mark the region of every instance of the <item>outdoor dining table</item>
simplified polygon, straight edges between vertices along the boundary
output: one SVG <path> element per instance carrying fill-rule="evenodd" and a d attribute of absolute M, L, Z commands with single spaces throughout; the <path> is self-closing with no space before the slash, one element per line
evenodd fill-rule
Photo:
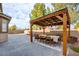
<path fill-rule="evenodd" d="M 48 36 L 52 39 L 53 39 L 54 42 L 58 42 L 58 40 L 60 36 L 53 36 L 55 35 L 51 36 L 53 35 Z"/>
<path fill-rule="evenodd" d="M 39 37 L 46 37 L 48 35 L 42 34 L 40 34 Z"/>
<path fill-rule="evenodd" d="M 52 35 L 48 35 L 43 34 L 39 35 L 39 37 L 46 38 L 47 37 L 51 37 L 49 38 L 53 39 L 54 42 L 58 42 L 58 40 L 60 36 Z"/>

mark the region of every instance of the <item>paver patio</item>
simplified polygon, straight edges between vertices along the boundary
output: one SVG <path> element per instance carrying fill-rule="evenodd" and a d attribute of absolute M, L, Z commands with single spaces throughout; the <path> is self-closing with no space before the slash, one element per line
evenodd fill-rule
<path fill-rule="evenodd" d="M 24 34 L 9 34 L 8 37 L 8 42 L 6 42 L 2 44 L 0 44 L 0 56 L 58 56 L 62 54 L 58 51 L 54 49 L 49 48 L 41 45 L 33 42 L 34 43 L 30 43 L 29 38 L 29 36 Z"/>

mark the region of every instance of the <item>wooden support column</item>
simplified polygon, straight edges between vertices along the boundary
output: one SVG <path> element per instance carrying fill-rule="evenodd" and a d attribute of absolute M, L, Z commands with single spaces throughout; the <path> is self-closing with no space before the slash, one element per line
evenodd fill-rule
<path fill-rule="evenodd" d="M 43 27 L 43 34 L 45 34 L 45 27 Z"/>
<path fill-rule="evenodd" d="M 33 42 L 33 38 L 32 29 L 32 24 L 30 24 L 30 42 Z"/>
<path fill-rule="evenodd" d="M 66 56 L 67 54 L 67 37 L 68 39 L 67 34 L 67 18 L 66 14 L 64 14 L 63 21 L 63 55 Z"/>
<path fill-rule="evenodd" d="M 68 41 L 70 37 L 70 20 L 69 22 L 68 33 Z"/>

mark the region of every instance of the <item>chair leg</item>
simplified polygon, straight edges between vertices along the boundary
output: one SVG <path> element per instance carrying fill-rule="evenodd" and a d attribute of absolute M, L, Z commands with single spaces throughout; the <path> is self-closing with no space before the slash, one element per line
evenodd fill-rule
<path fill-rule="evenodd" d="M 50 39 L 50 45 L 54 44 L 53 43 L 52 39 L 51 41 Z"/>

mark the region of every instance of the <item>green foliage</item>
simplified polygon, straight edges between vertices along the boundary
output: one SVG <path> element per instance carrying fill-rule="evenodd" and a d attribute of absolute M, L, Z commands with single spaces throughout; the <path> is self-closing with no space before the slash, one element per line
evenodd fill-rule
<path fill-rule="evenodd" d="M 69 12 L 71 23 L 71 24 L 75 24 L 74 23 L 77 22 L 78 19 L 77 19 L 79 15 L 79 14 L 76 9 L 77 9 L 78 4 L 76 3 L 72 4 L 74 3 L 69 4 L 59 3 L 54 3 L 56 4 L 51 4 L 53 5 L 55 10 L 59 10 L 63 8 L 67 7 Z M 75 21 L 76 22 L 74 22 L 74 21 Z"/>
<path fill-rule="evenodd" d="M 36 25 L 34 25 L 31 27 L 35 30 L 36 30 L 40 29 L 40 27 Z"/>
<path fill-rule="evenodd" d="M 36 3 L 34 6 L 33 10 L 32 10 L 30 15 L 30 19 L 33 20 L 42 16 L 46 15 L 45 12 L 46 14 L 45 4 L 43 3 Z M 40 29 L 40 27 L 38 27 L 35 25 L 33 25 L 33 29 Z"/>
<path fill-rule="evenodd" d="M 52 13 L 53 11 L 53 9 L 51 8 L 47 7 L 46 11 L 46 15 Z"/>
<path fill-rule="evenodd" d="M 63 26 L 59 26 L 55 29 L 63 29 Z"/>
<path fill-rule="evenodd" d="M 10 26 L 9 29 L 10 30 L 12 31 L 17 29 L 16 25 L 12 25 L 14 26 Z"/>
<path fill-rule="evenodd" d="M 57 3 L 53 4 L 52 2 L 52 6 L 54 7 L 54 10 L 58 10 L 62 9 L 66 7 L 68 8 L 69 16 L 70 16 L 70 20 L 71 24 L 73 24 L 77 22 L 79 18 L 79 12 L 77 12 L 78 4 L 77 3 L 73 3 L 67 4 L 69 3 L 65 4 L 67 3 Z"/>
<path fill-rule="evenodd" d="M 45 4 L 41 3 L 36 3 L 34 6 L 33 10 L 31 11 L 30 18 L 32 20 L 45 15 L 46 9 L 45 8 Z"/>
<path fill-rule="evenodd" d="M 77 46 L 76 48 L 71 46 L 70 47 L 71 49 L 76 52 L 79 53 L 79 48 Z"/>
<path fill-rule="evenodd" d="M 66 7 L 66 4 L 60 3 L 55 3 L 53 4 L 52 2 L 52 6 L 53 5 L 55 10 L 59 10 Z"/>
<path fill-rule="evenodd" d="M 71 4 L 65 3 L 54 3 L 50 4 L 54 7 L 54 9 L 47 7 L 47 9 L 45 9 L 45 4 L 43 3 L 36 3 L 34 6 L 33 10 L 32 10 L 30 15 L 29 15 L 31 20 L 33 20 L 37 18 L 48 14 L 54 12 L 52 11 L 56 11 L 64 8 L 67 7 L 68 9 L 69 14 L 70 18 L 71 24 L 73 24 L 77 22 L 79 18 L 79 12 L 77 11 L 78 5 L 77 3 L 69 3 Z M 33 29 L 41 29 L 35 25 L 34 24 Z M 59 25 L 58 29 L 62 29 L 64 27 L 60 26 Z M 76 24 L 75 28 L 79 27 L 77 26 Z"/>
<path fill-rule="evenodd" d="M 75 29 L 78 29 L 79 27 L 79 21 L 77 24 L 76 22 Z"/>

